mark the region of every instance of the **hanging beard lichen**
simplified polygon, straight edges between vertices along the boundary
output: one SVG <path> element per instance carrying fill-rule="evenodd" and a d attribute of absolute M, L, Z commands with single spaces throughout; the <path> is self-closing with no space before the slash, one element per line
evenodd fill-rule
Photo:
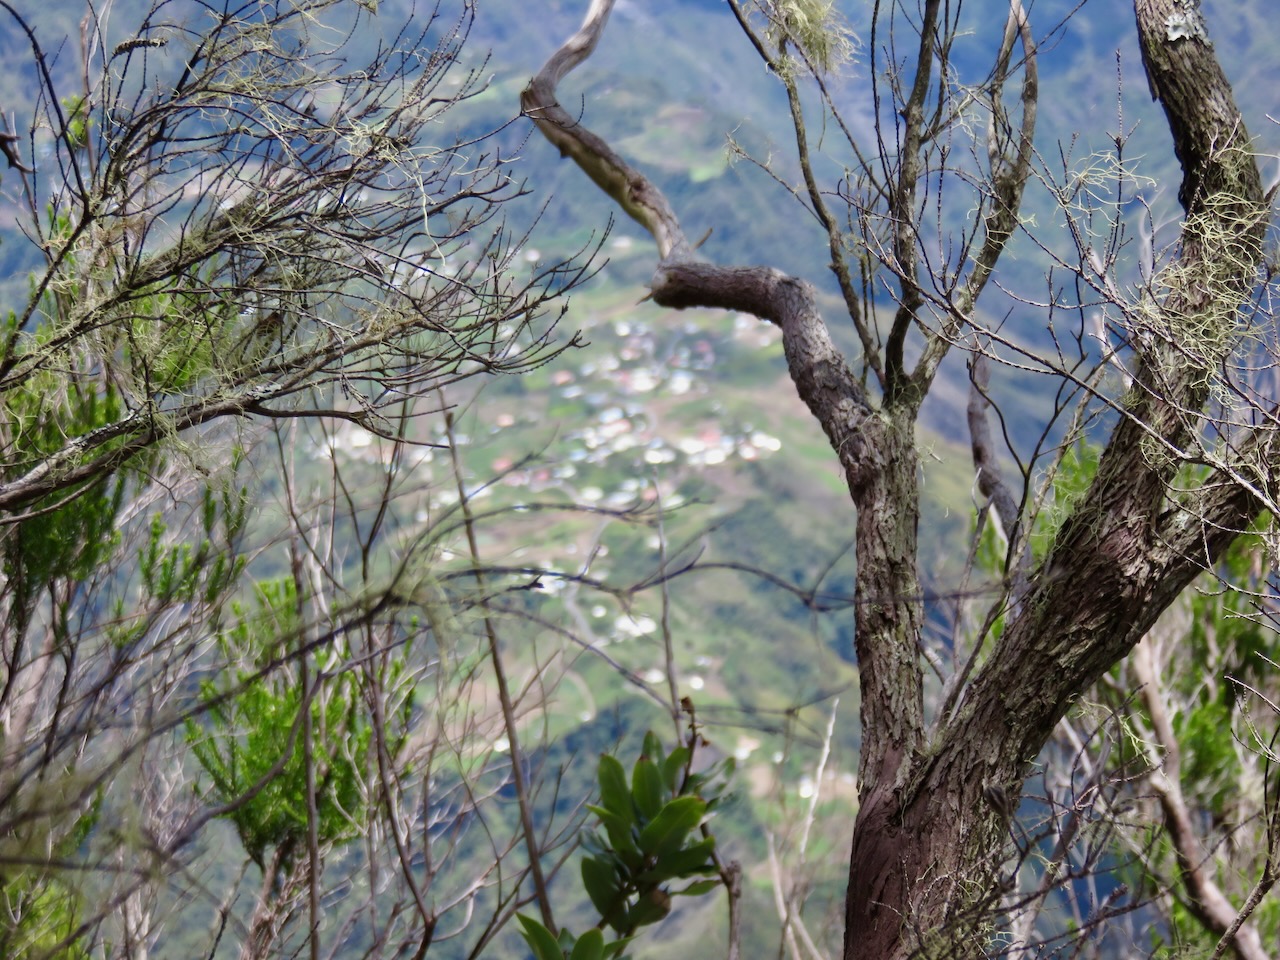
<path fill-rule="evenodd" d="M 799 47 L 814 70 L 820 73 L 830 73 L 852 58 L 855 46 L 853 33 L 835 11 L 832 0 L 779 0 L 765 7 L 772 23 L 768 33 L 770 40 L 780 48 L 788 42 Z"/>

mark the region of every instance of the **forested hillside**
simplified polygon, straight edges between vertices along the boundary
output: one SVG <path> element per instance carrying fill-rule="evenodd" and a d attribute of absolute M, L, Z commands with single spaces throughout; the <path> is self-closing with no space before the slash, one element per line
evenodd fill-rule
<path fill-rule="evenodd" d="M 830 4 L 816 0 L 601 2 L 339 0 L 19 5 L 0 0 L 0 111 L 8 136 L 0 169 L 0 848 L 0 958 L 807 956 L 1275 956 L 1280 822 L 1275 765 L 1274 493 L 1274 70 L 1280 27 L 1262 6 L 1176 0 Z M 580 26 L 600 42 L 548 87 L 528 85 Z M 758 290 L 798 290 L 796 315 Z"/>

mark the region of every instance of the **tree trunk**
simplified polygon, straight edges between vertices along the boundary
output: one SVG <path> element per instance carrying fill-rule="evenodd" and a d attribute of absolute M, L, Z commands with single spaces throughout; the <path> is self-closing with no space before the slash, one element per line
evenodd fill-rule
<path fill-rule="evenodd" d="M 1124 413 L 1107 446 L 1088 494 L 1063 525 L 1048 557 L 1034 575 L 1029 595 L 954 714 L 905 776 L 864 780 L 850 863 L 844 959 L 979 955 L 986 951 L 985 927 L 1000 896 L 999 860 L 1008 837 L 1005 815 L 984 799 L 984 787 L 996 785 L 1014 807 L 1029 768 L 1073 698 L 1129 652 L 1166 607 L 1246 529 L 1264 506 L 1252 490 L 1221 468 L 1190 496 L 1172 497 L 1169 485 L 1197 445 L 1209 386 L 1204 374 L 1222 362 L 1233 341 L 1226 335 L 1254 283 L 1267 211 L 1244 124 L 1207 38 L 1175 35 L 1168 25 L 1185 13 L 1193 29 L 1199 15 L 1176 0 L 1135 0 L 1135 12 L 1151 86 L 1166 111 L 1185 177 L 1179 194 L 1187 212 L 1179 256 L 1165 271 L 1166 293 L 1156 308 L 1151 347 L 1140 349 L 1137 371 Z M 1241 449 L 1240 459 L 1273 490 L 1275 465 L 1266 432 Z M 891 719 L 869 726 L 877 711 L 864 705 L 864 741 L 896 740 Z M 863 674 L 863 695 L 900 703 L 907 691 L 884 692 Z M 915 491 L 888 497 L 890 503 L 915 503 Z M 859 559 L 875 546 L 859 538 Z"/>
<path fill-rule="evenodd" d="M 1234 438 L 1225 457 L 1206 449 L 1205 410 L 1212 375 L 1232 350 L 1237 312 L 1254 286 L 1267 210 L 1247 134 L 1195 7 L 1189 0 L 1135 0 L 1135 13 L 1151 88 L 1165 109 L 1185 176 L 1180 196 L 1188 214 L 1177 254 L 1126 318 L 1134 332 L 1132 385 L 1088 492 L 1062 524 L 1039 569 L 1018 572 L 1005 629 L 973 678 L 958 677 L 958 694 L 926 730 L 921 661 L 922 602 L 918 573 L 919 464 L 914 433 L 918 410 L 941 360 L 959 337 L 1012 231 L 1029 169 L 1038 85 L 1030 30 L 1021 4 L 1013 0 L 996 77 L 1003 85 L 1015 41 L 1023 42 L 1022 122 L 1003 147 L 992 139 L 989 190 L 980 201 L 983 241 L 968 249 L 968 280 L 946 287 L 952 275 L 921 285 L 917 227 L 927 205 L 916 198 L 929 169 L 914 154 L 936 136 L 925 129 L 937 55 L 945 56 L 939 3 L 923 4 L 916 80 L 897 115 L 905 129 L 862 172 L 890 181 L 874 194 L 888 209 L 850 209 L 871 222 L 866 235 L 893 223 L 892 251 L 876 253 L 899 282 L 897 315 L 880 357 L 877 337 L 860 322 L 858 299 L 848 283 L 846 237 L 812 176 L 789 49 L 802 46 L 781 19 L 769 26 L 787 38 L 756 32 L 746 8 L 729 1 L 761 56 L 788 90 L 809 204 L 831 239 L 833 267 L 882 392 L 878 403 L 837 351 L 806 283 L 767 267 L 720 267 L 696 260 L 666 197 L 556 101 L 556 84 L 594 49 L 613 3 L 593 0 L 581 30 L 552 57 L 522 95 L 523 108 L 545 135 L 655 237 L 660 260 L 651 285 L 654 302 L 673 308 L 718 307 L 749 312 L 780 327 L 789 368 L 799 394 L 823 428 L 845 474 L 857 516 L 856 644 L 861 686 L 860 808 L 852 836 L 844 960 L 979 956 L 985 953 L 1000 901 L 1008 889 L 1001 862 L 1011 845 L 1010 821 L 1028 771 L 1072 700 L 1133 647 L 1168 604 L 1270 503 L 1275 471 L 1269 432 Z M 1189 461 L 1215 465 L 1201 486 L 1172 495 L 1169 486 Z M 908 372 L 903 345 L 910 334 L 925 340 L 915 369 Z M 932 328 L 920 316 L 929 303 L 943 320 Z M 1005 513 L 1017 499 L 1001 495 L 996 508 Z M 1023 518 L 1001 516 L 1008 531 Z"/>

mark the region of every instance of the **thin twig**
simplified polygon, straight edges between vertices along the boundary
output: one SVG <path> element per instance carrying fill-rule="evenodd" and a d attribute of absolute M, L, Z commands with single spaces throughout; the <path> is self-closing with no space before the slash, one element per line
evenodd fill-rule
<path fill-rule="evenodd" d="M 557 930 L 540 861 L 541 856 L 535 831 L 529 788 L 524 769 L 524 757 L 519 745 L 517 722 L 496 629 L 486 601 L 481 601 L 482 617 L 512 762 L 513 778 L 529 862 L 529 868 L 544 926 L 555 935 Z M 447 405 L 441 392 L 441 407 L 444 411 L 446 435 L 472 564 L 478 587 L 483 595 L 485 580 L 454 427 L 453 412 Z"/>

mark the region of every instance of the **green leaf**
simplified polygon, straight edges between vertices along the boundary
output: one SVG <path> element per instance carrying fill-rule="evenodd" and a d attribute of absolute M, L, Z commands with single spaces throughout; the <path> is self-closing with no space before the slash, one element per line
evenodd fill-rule
<path fill-rule="evenodd" d="M 727 757 L 702 772 L 690 776 L 685 784 L 684 794 L 697 794 L 707 801 L 709 806 L 715 805 L 727 791 L 730 779 L 736 768 L 736 762 L 733 757 Z"/>
<path fill-rule="evenodd" d="M 665 762 L 665 754 L 661 742 L 656 735 L 651 731 L 647 731 L 643 740 L 642 755 L 654 763 L 657 767 L 662 768 Z"/>
<path fill-rule="evenodd" d="M 673 891 L 674 895 L 685 896 L 701 896 L 714 890 L 721 885 L 720 879 L 709 879 L 694 882 L 687 887 L 677 891 Z"/>
<path fill-rule="evenodd" d="M 604 952 L 604 942 L 602 932 L 598 929 L 592 928 L 582 934 L 577 941 L 568 960 L 603 960 Z"/>
<path fill-rule="evenodd" d="M 662 857 L 677 851 L 683 846 L 689 835 L 701 822 L 706 810 L 706 801 L 694 796 L 683 796 L 674 799 L 664 805 L 654 818 L 640 833 L 639 844 L 641 851 L 648 856 Z"/>
<path fill-rule="evenodd" d="M 580 835 L 580 842 L 583 849 L 589 854 L 596 855 L 605 854 L 611 849 L 601 837 L 597 831 L 591 830 L 585 830 Z"/>
<path fill-rule="evenodd" d="M 669 853 L 661 857 L 651 869 L 645 871 L 635 878 L 637 883 L 656 884 L 675 879 L 683 879 L 692 875 L 714 871 L 714 864 L 711 860 L 711 855 L 715 847 L 714 837 L 709 837 L 686 848 Z"/>
<path fill-rule="evenodd" d="M 587 857 L 582 860 L 581 870 L 584 887 L 598 913 L 607 923 L 617 910 L 619 897 L 618 872 L 613 861 L 600 857 Z"/>
<path fill-rule="evenodd" d="M 608 960 L 610 958 L 619 957 L 625 949 L 632 941 L 634 938 L 628 937 L 613 942 L 606 945 L 604 952 L 604 957 Z"/>
<path fill-rule="evenodd" d="M 611 811 L 588 803 L 587 809 L 597 816 L 605 828 L 614 850 L 620 852 L 639 854 L 639 849 L 632 834 L 631 825 L 622 818 Z"/>
<path fill-rule="evenodd" d="M 635 822 L 635 813 L 627 783 L 626 774 L 621 762 L 615 757 L 609 754 L 602 754 L 598 770 L 602 806 L 630 824 Z"/>
<path fill-rule="evenodd" d="M 643 755 L 634 765 L 632 779 L 632 797 L 637 812 L 642 821 L 652 820 L 662 808 L 665 795 L 661 774 L 657 765 Z"/>
<path fill-rule="evenodd" d="M 682 746 L 676 748 L 666 760 L 663 765 L 663 775 L 667 789 L 674 795 L 678 793 L 685 767 L 689 760 L 690 752 L 688 748 Z"/>
<path fill-rule="evenodd" d="M 564 960 L 564 954 L 556 939 L 545 926 L 536 920 L 519 913 L 516 917 L 522 926 L 521 933 L 533 952 L 536 960 Z"/>
<path fill-rule="evenodd" d="M 647 894 L 628 912 L 627 923 L 630 929 L 658 922 L 666 917 L 670 913 L 671 905 L 671 898 L 666 892 L 660 889 L 654 889 Z"/>

